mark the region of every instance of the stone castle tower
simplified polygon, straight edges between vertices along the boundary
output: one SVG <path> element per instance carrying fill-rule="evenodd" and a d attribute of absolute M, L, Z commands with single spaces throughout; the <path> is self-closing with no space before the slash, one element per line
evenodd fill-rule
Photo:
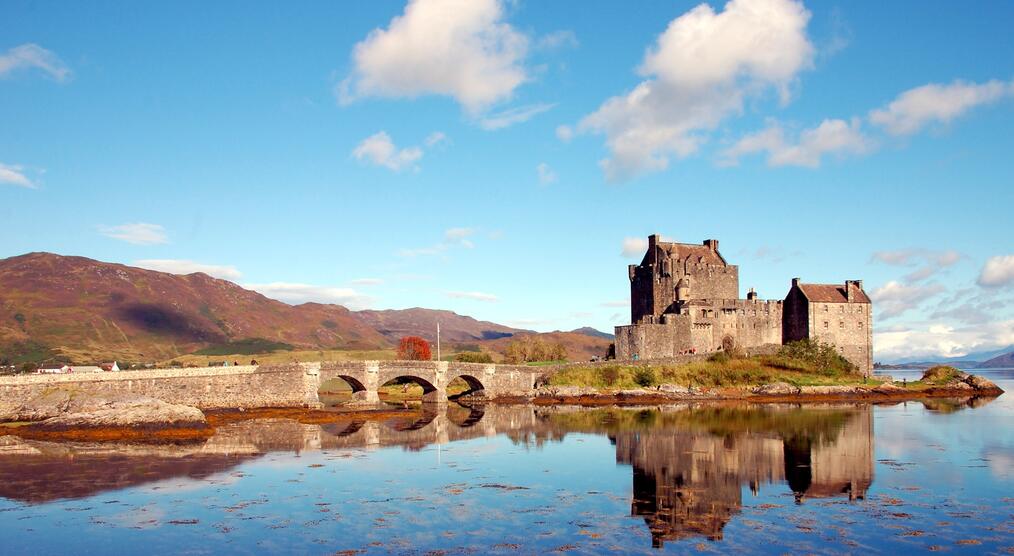
<path fill-rule="evenodd" d="M 640 264 L 627 267 L 631 290 L 631 325 L 615 327 L 617 359 L 654 359 L 742 348 L 780 345 L 786 342 L 809 338 L 834 345 L 865 374 L 872 372 L 872 306 L 859 281 L 846 281 L 844 285 L 820 284 L 804 284 L 795 278 L 786 300 L 760 300 L 752 289 L 745 299 L 739 299 L 738 267 L 729 264 L 718 250 L 719 240 L 709 239 L 698 245 L 663 241 L 657 234 L 648 237 L 648 248 Z"/>

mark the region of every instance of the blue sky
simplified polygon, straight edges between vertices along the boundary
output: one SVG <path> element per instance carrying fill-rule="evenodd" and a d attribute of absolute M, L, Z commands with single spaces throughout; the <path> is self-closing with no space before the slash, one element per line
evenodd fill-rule
<path fill-rule="evenodd" d="M 412 2 L 308 3 L 292 9 L 273 4 L 176 2 L 167 4 L 4 2 L 0 16 L 0 218 L 13 223 L 0 232 L 0 257 L 43 250 L 179 272 L 202 269 L 292 303 L 313 300 L 376 308 L 433 307 L 541 331 L 592 325 L 603 330 L 628 322 L 626 265 L 639 259 L 638 242 L 654 231 L 686 243 L 716 237 L 726 258 L 740 266 L 741 290 L 756 287 L 763 297 L 783 298 L 794 275 L 815 283 L 861 278 L 877 304 L 875 349 L 879 358 L 952 354 L 1014 344 L 1014 192 L 1014 35 L 1014 5 L 1001 1 L 959 6 L 949 2 L 823 3 L 765 0 L 702 4 L 691 2 L 525 2 L 418 0 Z"/>

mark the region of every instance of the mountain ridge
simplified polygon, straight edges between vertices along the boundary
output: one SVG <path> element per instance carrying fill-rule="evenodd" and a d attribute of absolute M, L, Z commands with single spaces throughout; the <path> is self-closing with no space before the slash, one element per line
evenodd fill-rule
<path fill-rule="evenodd" d="M 311 302 L 293 306 L 201 272 L 179 275 L 100 261 L 84 257 L 35 252 L 0 260 L 0 355 L 15 361 L 65 360 L 78 363 L 110 359 L 151 362 L 223 346 L 242 345 L 283 345 L 298 349 L 390 349 L 404 335 L 417 335 L 435 342 L 436 322 L 440 322 L 442 344 L 477 349 L 504 345 L 503 340 L 519 334 L 539 334 L 443 310 L 422 308 L 352 311 L 343 306 Z M 605 350 L 605 341 L 589 344 L 581 334 L 565 333 L 555 339 L 574 345 L 582 358 L 592 350 Z"/>

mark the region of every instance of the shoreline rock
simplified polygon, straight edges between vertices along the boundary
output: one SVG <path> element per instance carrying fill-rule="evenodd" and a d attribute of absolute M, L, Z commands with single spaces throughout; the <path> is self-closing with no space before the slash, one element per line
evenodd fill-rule
<path fill-rule="evenodd" d="M 88 395 L 70 390 L 56 389 L 47 392 L 27 402 L 3 417 L 4 421 L 31 421 L 25 427 L 39 431 L 128 428 L 138 430 L 192 429 L 197 430 L 210 428 L 202 410 L 190 406 L 174 404 L 148 397 L 128 394 Z"/>

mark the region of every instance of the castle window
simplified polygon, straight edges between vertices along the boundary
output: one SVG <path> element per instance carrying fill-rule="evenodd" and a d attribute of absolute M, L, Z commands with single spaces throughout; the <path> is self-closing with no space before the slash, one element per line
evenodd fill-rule
<path fill-rule="evenodd" d="M 857 326 L 858 329 L 862 329 L 863 327 L 863 323 L 862 321 L 858 321 Z"/>
<path fill-rule="evenodd" d="M 839 325 L 840 330 L 844 330 L 845 329 L 845 325 L 844 321 L 840 321 L 840 327 Z"/>
<path fill-rule="evenodd" d="M 824 305 L 824 309 L 826 313 L 827 312 L 829 311 L 829 307 L 828 305 Z"/>
<path fill-rule="evenodd" d="M 859 305 L 858 308 L 859 313 L 862 313 L 863 311 L 863 309 L 862 305 Z"/>
<path fill-rule="evenodd" d="M 828 321 L 824 321 L 823 324 L 824 329 L 828 329 L 829 327 L 829 323 Z"/>
<path fill-rule="evenodd" d="M 841 305 L 840 308 L 840 312 L 843 313 L 845 312 L 845 305 Z"/>

